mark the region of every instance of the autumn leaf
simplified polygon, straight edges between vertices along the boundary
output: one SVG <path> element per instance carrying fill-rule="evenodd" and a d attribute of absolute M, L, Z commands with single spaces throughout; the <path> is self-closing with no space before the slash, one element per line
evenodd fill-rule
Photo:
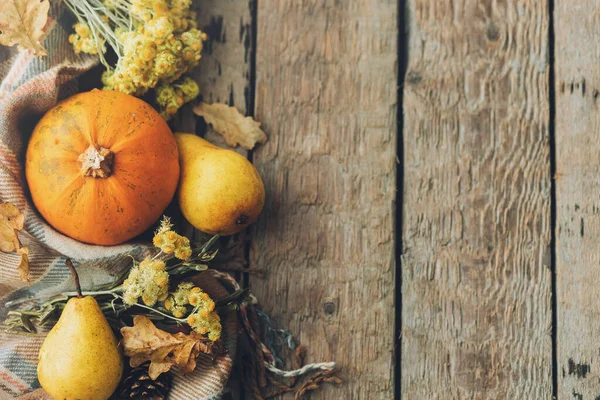
<path fill-rule="evenodd" d="M 27 247 L 21 247 L 21 248 L 17 250 L 17 253 L 21 255 L 21 259 L 18 268 L 19 275 L 21 280 L 24 281 L 29 281 L 29 251 Z"/>
<path fill-rule="evenodd" d="M 130 367 L 136 367 L 150 360 L 149 375 L 152 380 L 156 379 L 161 373 L 169 371 L 173 365 L 179 365 L 183 373 L 189 373 L 195 369 L 197 356 L 201 353 L 211 353 L 213 344 L 195 331 L 188 335 L 183 333 L 171 334 L 157 328 L 148 317 L 139 315 L 134 318 L 134 327 L 121 327 L 122 342 L 125 355 L 130 357 Z"/>
<path fill-rule="evenodd" d="M 245 117 L 234 107 L 227 106 L 226 104 L 218 103 L 209 104 L 205 103 L 201 103 L 193 109 L 194 113 L 204 118 L 208 124 L 212 125 L 213 129 L 218 133 L 223 136 L 228 145 L 234 147 L 238 144 L 250 151 L 257 143 L 262 143 L 266 142 L 267 138 L 266 134 L 260 128 L 260 123 L 255 121 L 252 117 Z"/>
<path fill-rule="evenodd" d="M 23 228 L 24 218 L 18 209 L 12 203 L 2 203 L 0 206 L 0 251 L 9 252 L 15 251 L 21 247 L 17 235 L 17 231 Z"/>
<path fill-rule="evenodd" d="M 29 253 L 27 247 L 22 247 L 18 237 L 18 231 L 24 228 L 24 217 L 20 211 L 11 203 L 2 203 L 0 206 L 0 251 L 8 253 L 15 251 L 22 256 L 18 268 L 21 280 L 28 281 L 29 277 Z"/>
<path fill-rule="evenodd" d="M 20 50 L 32 50 L 36 56 L 44 56 L 47 54 L 41 42 L 48 18 L 48 13 L 50 5 L 49 0 L 2 0 L 0 3 L 0 45 L 10 46 L 17 44 Z"/>

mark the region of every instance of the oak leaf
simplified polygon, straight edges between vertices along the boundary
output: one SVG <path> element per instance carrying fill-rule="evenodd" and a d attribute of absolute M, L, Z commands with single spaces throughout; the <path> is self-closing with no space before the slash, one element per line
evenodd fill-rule
<path fill-rule="evenodd" d="M 41 43 L 47 25 L 48 17 L 48 13 L 50 5 L 49 0 L 2 0 L 0 3 L 0 45 L 10 46 L 18 45 L 19 50 L 32 50 L 35 56 L 43 56 L 47 54 Z"/>
<path fill-rule="evenodd" d="M 251 117 L 244 117 L 236 108 L 220 103 L 206 104 L 208 103 L 201 103 L 192 110 L 198 115 L 203 117 L 213 128 L 217 133 L 223 136 L 227 144 L 232 147 L 239 145 L 248 150 L 253 149 L 256 144 L 266 142 L 267 138 L 265 132 L 260 129 L 260 123 L 256 121 Z"/>
<path fill-rule="evenodd" d="M 170 370 L 172 366 L 178 365 L 183 373 L 192 372 L 196 366 L 196 359 L 200 353 L 211 354 L 213 343 L 194 331 L 188 335 L 181 332 L 173 334 L 158 329 L 147 317 L 139 315 L 134 318 L 134 327 L 123 327 L 120 331 L 123 337 L 123 343 L 124 354 L 130 358 L 130 366 L 135 367 L 147 361 L 151 362 L 149 369 L 149 377 L 154 380 L 162 373 Z"/>
<path fill-rule="evenodd" d="M 29 256 L 28 248 L 22 246 L 18 238 L 18 231 L 24 228 L 24 217 L 20 211 L 11 203 L 2 203 L 0 206 L 0 251 L 7 253 L 15 251 L 22 256 L 18 268 L 21 280 L 28 281 L 29 277 Z"/>
<path fill-rule="evenodd" d="M 24 218 L 20 211 L 11 203 L 2 203 L 0 206 L 0 251 L 7 252 L 15 251 L 21 247 L 17 234 L 18 230 L 22 229 L 24 224 Z"/>

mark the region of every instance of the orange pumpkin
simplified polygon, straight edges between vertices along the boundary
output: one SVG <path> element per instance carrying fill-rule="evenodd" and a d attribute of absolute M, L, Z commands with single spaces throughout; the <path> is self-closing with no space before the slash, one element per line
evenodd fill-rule
<path fill-rule="evenodd" d="M 180 172 L 176 142 L 166 122 L 150 105 L 132 96 L 112 91 L 95 90 L 73 96 L 48 111 L 36 126 L 29 142 L 26 157 L 26 176 L 33 201 L 38 210 L 48 223 L 64 234 L 86 243 L 105 245 L 119 244 L 138 235 L 150 227 L 161 215 L 170 202 L 175 192 Z"/>

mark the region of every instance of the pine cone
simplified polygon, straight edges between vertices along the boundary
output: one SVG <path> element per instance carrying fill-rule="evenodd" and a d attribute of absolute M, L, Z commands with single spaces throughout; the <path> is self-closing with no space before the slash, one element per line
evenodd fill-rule
<path fill-rule="evenodd" d="M 172 377 L 169 372 L 160 374 L 154 382 L 149 376 L 148 373 L 149 361 L 137 367 L 130 369 L 125 377 L 122 381 L 119 390 L 120 399 L 153 400 L 165 400 L 171 387 Z"/>

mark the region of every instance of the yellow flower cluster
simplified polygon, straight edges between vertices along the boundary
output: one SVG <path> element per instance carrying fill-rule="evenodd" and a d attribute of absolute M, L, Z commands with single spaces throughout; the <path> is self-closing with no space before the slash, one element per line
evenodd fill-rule
<path fill-rule="evenodd" d="M 192 79 L 188 77 L 184 77 L 170 85 L 166 84 L 160 84 L 156 89 L 156 100 L 161 109 L 161 115 L 167 120 L 171 118 L 178 110 L 181 106 L 197 97 L 199 93 L 199 88 L 196 82 Z"/>
<path fill-rule="evenodd" d="M 177 232 L 172 231 L 172 225 L 169 219 L 165 217 L 161 223 L 160 227 L 153 238 L 153 244 L 163 252 L 167 254 L 174 254 L 178 259 L 185 260 L 190 259 L 192 252 L 189 239 L 176 233 Z"/>
<path fill-rule="evenodd" d="M 169 275 L 165 268 L 166 266 L 163 261 L 147 258 L 132 268 L 127 279 L 123 283 L 123 302 L 129 305 L 136 304 L 141 296 L 144 305 L 153 306 L 158 301 L 163 301 L 168 297 Z"/>
<path fill-rule="evenodd" d="M 185 316 L 187 311 L 187 305 L 189 304 L 188 295 L 190 291 L 194 285 L 191 283 L 181 283 L 178 287 L 176 291 L 169 295 L 167 299 L 163 302 L 166 309 L 170 311 L 177 318 L 181 318 Z"/>
<path fill-rule="evenodd" d="M 153 306 L 159 301 L 163 302 L 164 308 L 182 322 L 184 318 L 191 328 L 213 341 L 220 339 L 222 327 L 219 316 L 215 310 L 215 303 L 205 291 L 189 282 L 180 283 L 174 292 L 169 293 L 169 273 L 166 268 L 166 263 L 158 259 L 148 257 L 138 264 L 134 264 L 122 286 L 123 296 L 123 302 L 128 305 L 137 304 L 140 297 L 145 305 Z M 175 233 L 168 217 L 164 217 L 155 235 L 153 242 L 163 253 L 172 254 L 183 261 L 187 259 L 192 255 L 189 239 Z"/>
<path fill-rule="evenodd" d="M 191 1 L 143 0 L 131 0 L 130 11 L 135 20 L 142 21 L 135 24 L 135 30 L 115 30 L 117 40 L 123 45 L 123 50 L 115 68 L 105 72 L 102 79 L 105 87 L 138 96 L 142 95 L 159 84 L 161 89 L 157 91 L 157 101 L 165 118 L 169 118 L 185 103 L 196 97 L 198 93 L 197 85 L 189 78 L 183 81 L 175 82 L 186 73 L 198 65 L 206 35 L 196 28 L 195 14 L 189 10 Z M 169 95 L 165 95 L 166 88 L 170 88 Z M 176 92 L 176 97 L 170 94 Z"/>
<path fill-rule="evenodd" d="M 148 90 L 159 86 L 156 95 L 163 116 L 168 120 L 185 103 L 190 101 L 198 95 L 198 85 L 189 78 L 182 77 L 198 65 L 207 35 L 197 28 L 195 11 L 190 10 L 192 0 L 87 0 L 83 2 L 76 0 L 64 0 L 79 21 L 74 27 L 75 31 L 69 38 L 76 52 L 99 54 L 100 60 L 107 68 L 102 77 L 102 81 L 106 89 L 110 89 L 137 96 L 144 95 Z M 116 65 L 110 65 L 104 56 L 107 45 L 112 48 L 117 55 Z"/>
<path fill-rule="evenodd" d="M 98 35 L 94 37 L 88 25 L 80 22 L 74 25 L 75 33 L 71 34 L 68 39 L 73 46 L 75 53 L 80 54 L 78 53 L 98 54 L 99 47 L 102 52 L 104 52 L 104 39 Z"/>
<path fill-rule="evenodd" d="M 192 314 L 187 317 L 187 322 L 193 329 L 201 334 L 205 335 L 212 341 L 217 341 L 220 337 L 222 328 L 219 315 L 215 312 L 215 304 L 208 294 L 204 292 L 201 288 L 195 286 L 191 283 L 187 282 L 179 285 L 176 291 L 168 296 L 164 303 L 165 308 L 170 311 L 177 318 L 181 318 L 185 316 L 188 310 L 188 306 L 194 307 Z"/>
<path fill-rule="evenodd" d="M 212 341 L 215 341 L 219 339 L 221 335 L 222 327 L 220 318 L 217 312 L 198 311 L 198 312 L 189 316 L 187 320 L 188 324 L 196 331 L 204 335 L 207 335 L 208 339 Z"/>

